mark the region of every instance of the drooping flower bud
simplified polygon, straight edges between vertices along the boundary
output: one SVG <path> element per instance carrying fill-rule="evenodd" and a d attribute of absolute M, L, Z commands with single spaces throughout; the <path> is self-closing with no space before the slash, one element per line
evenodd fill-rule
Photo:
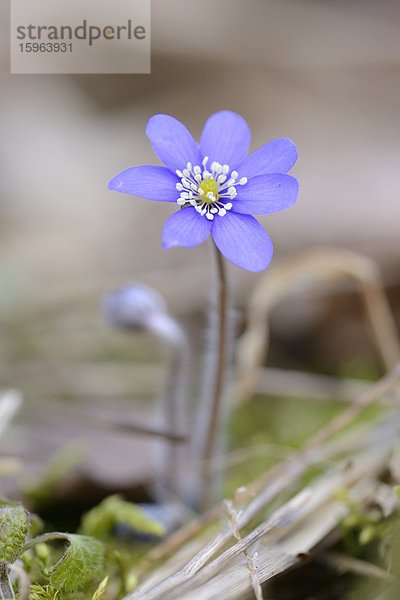
<path fill-rule="evenodd" d="M 150 287 L 140 283 L 132 283 L 110 292 L 105 295 L 103 305 L 106 319 L 114 326 L 126 329 L 139 330 L 148 330 L 155 316 L 166 312 L 166 305 L 161 295 L 156 291 Z"/>

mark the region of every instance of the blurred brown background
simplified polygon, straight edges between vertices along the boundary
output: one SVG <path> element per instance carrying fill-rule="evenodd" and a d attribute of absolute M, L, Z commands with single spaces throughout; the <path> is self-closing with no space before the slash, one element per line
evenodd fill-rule
<path fill-rule="evenodd" d="M 209 257 L 207 249 L 162 251 L 160 241 L 161 227 L 171 208 L 106 191 L 108 179 L 126 166 L 156 162 L 144 133 L 147 117 L 162 111 L 180 117 L 197 136 L 207 115 L 223 107 L 240 112 L 253 127 L 253 149 L 273 137 L 288 136 L 297 142 L 300 159 L 294 172 L 301 182 L 301 194 L 296 208 L 263 220 L 276 245 L 276 256 L 321 242 L 359 249 L 379 259 L 390 274 L 398 275 L 400 209 L 398 196 L 400 71 L 400 4 L 395 0 L 374 1 L 256 0 L 153 0 L 152 9 L 152 75 L 122 76 L 20 76 L 8 74 L 8 15 L 5 3 L 1 4 L 2 46 L 0 116 L 0 173 L 1 248 L 0 269 L 3 304 L 10 296 L 21 301 L 84 285 L 101 292 L 110 280 L 143 278 L 164 287 L 178 292 L 173 300 L 183 307 L 203 304 Z M 232 267 L 232 275 L 241 296 L 257 277 Z M 180 296 L 184 285 L 185 299 Z"/>
<path fill-rule="evenodd" d="M 26 76 L 9 74 L 8 7 L 1 2 L 0 141 L 0 320 L 2 328 L 0 385 L 19 385 L 27 395 L 44 397 L 58 390 L 77 395 L 83 390 L 114 393 L 120 379 L 102 369 L 82 371 L 79 361 L 109 348 L 97 306 L 103 292 L 128 280 L 141 280 L 155 286 L 166 295 L 173 313 L 189 315 L 203 309 L 208 297 L 211 255 L 208 246 L 164 252 L 161 248 L 162 223 L 171 212 L 171 207 L 109 192 L 106 181 L 128 165 L 157 163 L 145 135 L 146 120 L 157 111 L 175 115 L 198 136 L 208 114 L 223 108 L 239 112 L 248 120 L 253 132 L 253 149 L 274 137 L 289 136 L 298 144 L 299 161 L 293 172 L 302 184 L 299 200 L 294 209 L 262 219 L 276 246 L 275 260 L 316 244 L 330 244 L 364 252 L 379 261 L 389 285 L 399 282 L 400 49 L 400 2 L 390 0 L 152 0 L 152 74 L 125 76 Z M 259 276 L 230 266 L 235 302 L 242 305 Z M 154 348 L 140 345 L 140 357 L 154 355 Z M 76 361 L 69 372 L 67 362 Z M 53 315 L 62 309 L 62 319 Z"/>

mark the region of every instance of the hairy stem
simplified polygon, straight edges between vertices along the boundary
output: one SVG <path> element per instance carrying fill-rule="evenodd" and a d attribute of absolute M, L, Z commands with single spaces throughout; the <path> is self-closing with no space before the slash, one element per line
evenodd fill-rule
<path fill-rule="evenodd" d="M 15 595 L 11 583 L 9 575 L 9 571 L 7 565 L 3 563 L 0 563 L 0 600 L 15 600 Z"/>
<path fill-rule="evenodd" d="M 222 406 L 222 398 L 224 389 L 227 348 L 227 312 L 228 294 L 224 259 L 216 246 L 214 246 L 216 259 L 218 286 L 218 302 L 217 309 L 218 319 L 217 328 L 218 336 L 216 341 L 217 349 L 215 359 L 215 369 L 213 381 L 213 388 L 211 394 L 211 404 L 206 431 L 205 443 L 203 448 L 202 463 L 202 475 L 201 506 L 203 510 L 207 510 L 213 501 L 212 460 L 215 451 L 216 441 Z"/>
<path fill-rule="evenodd" d="M 64 540 L 68 539 L 68 534 L 60 532 L 49 532 L 33 538 L 28 542 L 25 545 L 23 550 L 24 552 L 35 546 L 36 544 L 41 543 L 46 543 L 50 541 L 59 540 Z"/>
<path fill-rule="evenodd" d="M 158 502 L 166 502 L 178 498 L 182 500 L 185 496 L 184 465 L 187 455 L 187 438 L 185 434 L 188 430 L 188 376 L 189 346 L 186 334 L 177 322 L 168 313 L 160 313 L 152 317 L 149 326 L 149 330 L 167 345 L 169 362 L 165 384 L 156 409 L 157 426 L 165 429 L 168 433 L 163 443 L 156 446 L 156 454 L 157 474 L 153 491 Z"/>
<path fill-rule="evenodd" d="M 188 363 L 188 346 L 186 338 L 182 331 L 174 344 L 171 344 L 171 360 L 164 393 L 166 427 L 169 432 L 176 436 L 183 436 L 187 429 L 187 424 L 188 384 L 187 379 Z M 182 469 L 187 451 L 181 439 L 170 439 L 166 453 L 166 457 L 165 483 L 166 489 L 182 499 L 184 495 L 184 486 Z"/>

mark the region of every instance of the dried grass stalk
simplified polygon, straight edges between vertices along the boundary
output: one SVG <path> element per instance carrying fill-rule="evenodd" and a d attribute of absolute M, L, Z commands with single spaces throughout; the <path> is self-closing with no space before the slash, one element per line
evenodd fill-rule
<path fill-rule="evenodd" d="M 381 486 L 378 477 L 387 465 L 391 450 L 400 432 L 400 416 L 396 410 L 380 421 L 367 424 L 336 436 L 366 406 L 386 394 L 393 394 L 397 387 L 400 371 L 398 366 L 312 439 L 303 449 L 262 477 L 237 498 L 246 503 L 238 512 L 234 502 L 230 505 L 235 511 L 235 528 L 231 523 L 215 534 L 212 530 L 199 530 L 207 521 L 205 517 L 197 524 L 199 536 L 188 541 L 141 584 L 126 600 L 211 599 L 215 597 L 226 599 L 241 598 L 252 592 L 256 593 L 257 586 L 299 562 L 301 555 L 310 551 L 333 530 L 349 509 L 335 497 L 338 489 L 345 489 L 355 501 L 365 503 L 376 497 Z M 339 461 L 324 475 L 292 497 L 258 525 L 254 526 L 254 520 L 263 514 L 271 501 L 283 492 L 289 493 L 291 488 L 311 465 L 325 465 L 328 460 Z M 216 516 L 223 514 L 224 504 L 210 513 L 209 519 L 214 522 L 214 527 L 222 527 Z M 174 548 L 170 541 L 164 545 L 164 554 Z"/>
<path fill-rule="evenodd" d="M 389 371 L 400 359 L 400 342 L 396 330 L 396 325 L 384 290 L 379 271 L 374 261 L 367 257 L 345 250 L 324 247 L 313 249 L 282 262 L 267 271 L 254 291 L 247 308 L 247 329 L 239 341 L 237 355 L 238 376 L 237 381 L 237 401 L 249 397 L 254 390 L 260 368 L 268 348 L 269 332 L 269 320 L 272 309 L 283 299 L 294 295 L 298 290 L 320 288 L 344 279 L 350 279 L 355 283 L 364 303 L 368 320 L 375 344 L 385 368 Z"/>

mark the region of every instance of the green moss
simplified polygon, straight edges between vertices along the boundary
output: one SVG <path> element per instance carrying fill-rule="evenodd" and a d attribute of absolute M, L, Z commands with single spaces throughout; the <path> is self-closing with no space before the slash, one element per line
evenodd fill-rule
<path fill-rule="evenodd" d="M 313 399 L 301 399 L 289 397 L 270 397 L 258 395 L 238 408 L 232 416 L 229 429 L 229 453 L 239 449 L 245 449 L 242 460 L 227 470 L 225 493 L 229 495 L 238 487 L 246 484 L 280 461 L 293 451 L 299 448 L 314 434 L 339 413 L 343 409 L 343 405 L 333 401 Z"/>

